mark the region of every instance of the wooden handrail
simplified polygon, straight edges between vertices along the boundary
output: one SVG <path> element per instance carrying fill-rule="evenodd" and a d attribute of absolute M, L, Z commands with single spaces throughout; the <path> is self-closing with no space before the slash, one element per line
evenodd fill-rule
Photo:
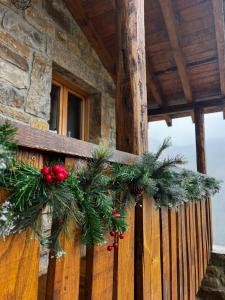
<path fill-rule="evenodd" d="M 68 155 L 84 158 L 91 158 L 93 150 L 97 147 L 97 145 L 83 141 L 75 139 L 60 135 L 50 131 L 44 131 L 39 129 L 33 128 L 31 126 L 14 121 L 8 119 L 0 115 L 0 124 L 4 124 L 7 120 L 11 124 L 17 129 L 16 138 L 19 146 L 37 150 L 42 151 L 51 152 Z M 127 163 L 131 163 L 137 160 L 138 156 L 128 153 L 116 150 L 113 150 L 112 158 L 111 156 L 110 161 L 112 162 Z"/>

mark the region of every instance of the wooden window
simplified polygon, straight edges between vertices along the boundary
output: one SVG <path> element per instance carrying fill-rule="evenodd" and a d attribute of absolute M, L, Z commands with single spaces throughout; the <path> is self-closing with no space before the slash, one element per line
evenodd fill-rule
<path fill-rule="evenodd" d="M 51 108 L 49 126 L 50 130 L 57 131 L 58 134 L 65 135 L 74 138 L 84 140 L 88 140 L 88 101 L 87 96 L 76 87 L 71 84 L 57 75 L 53 76 L 51 95 Z"/>

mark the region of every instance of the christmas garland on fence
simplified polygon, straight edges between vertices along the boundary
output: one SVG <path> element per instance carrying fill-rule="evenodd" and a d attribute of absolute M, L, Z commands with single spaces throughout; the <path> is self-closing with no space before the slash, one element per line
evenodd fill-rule
<path fill-rule="evenodd" d="M 29 227 L 33 228 L 40 240 L 41 244 L 46 245 L 55 252 L 57 258 L 64 253 L 59 244 L 59 236 L 62 231 L 67 232 L 69 221 L 73 220 L 81 230 L 81 242 L 88 246 L 105 243 L 105 233 L 109 232 L 114 239 L 114 244 L 106 246 L 109 251 L 118 247 L 119 239 L 123 239 L 128 226 L 126 222 L 126 206 L 139 201 L 144 193 L 150 197 L 154 197 L 157 206 L 177 207 L 179 204 L 206 199 L 220 190 L 220 182 L 214 178 L 176 167 L 184 163 L 183 158 L 179 156 L 162 160 L 159 159 L 163 151 L 170 146 L 170 141 L 166 139 L 156 154 L 146 153 L 134 165 L 123 165 L 116 163 L 111 164 L 107 162 L 111 155 L 110 151 L 101 145 L 95 150 L 91 159 L 85 164 L 81 163 L 77 170 L 67 170 L 62 163 L 54 163 L 44 167 L 40 170 L 31 165 L 15 160 L 16 144 L 13 139 L 16 130 L 7 123 L 0 127 L 0 187 L 6 190 L 8 196 L 5 202 L 0 205 L 0 237 L 4 238 L 8 236 L 22 231 Z M 42 213 L 47 207 L 52 219 L 52 227 L 50 236 L 46 237 L 39 229 L 38 222 Z"/>

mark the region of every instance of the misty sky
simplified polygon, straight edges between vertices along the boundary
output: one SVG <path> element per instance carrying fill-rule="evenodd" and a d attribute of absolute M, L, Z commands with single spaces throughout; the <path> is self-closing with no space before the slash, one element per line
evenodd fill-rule
<path fill-rule="evenodd" d="M 179 146 L 183 146 L 190 145 L 195 143 L 195 132 L 194 125 L 192 122 L 191 117 L 182 118 L 174 119 L 172 127 L 168 127 L 165 121 L 151 122 L 149 124 L 149 147 L 151 150 L 151 139 L 158 140 L 162 142 L 165 137 L 171 137 L 174 145 Z M 223 113 L 214 113 L 212 114 L 205 114 L 205 127 L 206 135 L 207 139 L 216 138 L 223 138 L 225 142 L 225 120 L 223 120 Z M 152 146 L 154 147 L 154 143 Z"/>

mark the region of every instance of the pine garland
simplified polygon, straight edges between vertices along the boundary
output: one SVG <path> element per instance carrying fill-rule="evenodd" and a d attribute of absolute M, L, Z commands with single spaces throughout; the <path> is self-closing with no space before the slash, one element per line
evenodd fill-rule
<path fill-rule="evenodd" d="M 16 130 L 7 123 L 0 127 L 0 187 L 6 190 L 8 196 L 5 202 L 0 205 L 0 237 L 4 237 L 24 230 L 29 227 L 33 228 L 39 238 L 41 243 L 54 250 L 57 257 L 65 253 L 59 244 L 59 237 L 62 231 L 67 232 L 69 220 L 73 220 L 81 230 L 81 242 L 88 246 L 105 243 L 105 233 L 109 232 L 114 238 L 114 243 L 106 248 L 110 251 L 118 246 L 118 240 L 124 238 L 124 233 L 128 227 L 126 220 L 126 207 L 132 203 L 138 202 L 144 193 L 155 199 L 157 207 L 165 206 L 170 207 L 177 207 L 180 203 L 204 200 L 220 190 L 220 182 L 213 178 L 205 175 L 179 168 L 184 162 L 183 158 L 179 156 L 162 160 L 159 159 L 164 150 L 170 146 L 170 141 L 166 139 L 156 154 L 146 153 L 134 165 L 122 165 L 117 163 L 109 164 L 108 160 L 111 155 L 110 151 L 101 145 L 94 152 L 92 158 L 85 164 L 81 164 L 76 171 L 72 170 L 67 171 L 62 163 L 52 164 L 40 170 L 31 165 L 15 160 L 16 144 L 13 139 Z M 47 206 L 53 222 L 50 236 L 46 237 L 39 229 L 38 222 L 40 216 Z"/>

